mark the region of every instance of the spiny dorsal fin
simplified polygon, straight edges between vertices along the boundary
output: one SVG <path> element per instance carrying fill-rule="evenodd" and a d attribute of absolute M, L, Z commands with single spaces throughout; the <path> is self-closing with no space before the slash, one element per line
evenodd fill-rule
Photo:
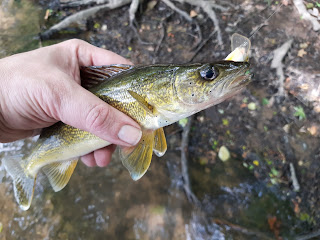
<path fill-rule="evenodd" d="M 167 149 L 167 145 L 165 136 L 163 128 L 160 128 L 155 131 L 154 143 L 153 150 L 153 151 L 158 157 L 162 157 L 165 153 Z"/>
<path fill-rule="evenodd" d="M 133 180 L 139 180 L 145 173 L 148 169 L 151 162 L 152 156 L 153 145 L 154 137 L 154 132 L 152 131 L 148 131 L 144 130 L 140 141 L 136 146 L 130 147 L 124 147 L 120 148 L 120 157 L 124 166 L 128 169 Z"/>
<path fill-rule="evenodd" d="M 148 113 L 154 114 L 155 110 L 153 106 L 146 101 L 147 100 L 135 92 L 131 90 L 128 90 L 129 94 L 145 109 Z"/>
<path fill-rule="evenodd" d="M 32 200 L 34 192 L 36 177 L 30 177 L 26 175 L 23 168 L 21 167 L 20 162 L 21 160 L 17 158 L 14 158 L 10 159 L 4 159 L 3 162 L 4 165 L 8 174 L 12 177 L 13 181 L 15 198 L 19 205 L 22 210 L 28 210 L 30 207 Z"/>
<path fill-rule="evenodd" d="M 72 159 L 74 160 L 70 160 L 49 164 L 47 165 L 42 168 L 43 171 L 46 175 L 54 191 L 57 192 L 61 190 L 66 186 L 70 179 L 77 164 L 78 160 L 79 159 Z"/>
<path fill-rule="evenodd" d="M 101 83 L 105 81 L 109 78 L 115 75 L 128 70 L 132 69 L 134 66 L 130 65 L 116 64 L 115 65 L 95 66 L 84 66 L 80 67 L 81 83 L 81 84 L 84 88 L 88 89 Z"/>

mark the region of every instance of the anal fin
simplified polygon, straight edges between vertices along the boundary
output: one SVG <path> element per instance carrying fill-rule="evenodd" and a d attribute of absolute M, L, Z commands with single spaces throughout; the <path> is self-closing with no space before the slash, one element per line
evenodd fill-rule
<path fill-rule="evenodd" d="M 66 186 L 70 179 L 77 164 L 78 160 L 78 158 L 76 159 L 68 160 L 60 162 L 49 164 L 43 167 L 42 170 L 44 172 L 48 179 L 54 191 L 57 192 L 61 190 Z"/>
<path fill-rule="evenodd" d="M 162 157 L 165 153 L 167 149 L 167 145 L 165 136 L 163 128 L 160 128 L 155 131 L 154 140 L 153 151 L 158 157 Z"/>
<path fill-rule="evenodd" d="M 14 159 L 5 159 L 4 158 L 3 163 L 7 172 L 11 177 L 13 180 L 15 198 L 19 205 L 22 210 L 28 210 L 30 207 L 32 200 L 34 192 L 36 177 L 30 177 L 25 174 L 24 170 L 21 166 L 20 162 L 21 160 L 13 158 Z"/>
<path fill-rule="evenodd" d="M 128 169 L 133 180 L 139 180 L 145 173 L 148 169 L 150 165 L 153 151 L 154 133 L 153 131 L 144 130 L 140 141 L 136 146 L 130 147 L 124 147 L 120 148 L 120 157 L 124 166 Z"/>

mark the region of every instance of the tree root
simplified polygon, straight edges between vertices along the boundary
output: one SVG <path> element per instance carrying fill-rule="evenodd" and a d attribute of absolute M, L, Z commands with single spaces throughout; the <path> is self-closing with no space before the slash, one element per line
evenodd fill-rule
<path fill-rule="evenodd" d="M 187 196 L 188 200 L 197 206 L 200 206 L 200 202 L 194 194 L 191 189 L 189 178 L 188 169 L 187 157 L 188 151 L 187 149 L 189 140 L 189 134 L 191 127 L 193 119 L 192 115 L 191 117 L 188 118 L 188 121 L 186 125 L 183 129 L 182 135 L 181 146 L 181 169 L 183 180 L 183 188 Z"/>
<path fill-rule="evenodd" d="M 312 23 L 314 32 L 315 31 L 319 31 L 320 29 L 320 24 L 317 19 L 311 16 L 307 10 L 302 0 L 293 0 L 294 4 L 298 10 L 301 15 L 303 19 L 307 19 L 308 20 Z"/>
<path fill-rule="evenodd" d="M 215 1 L 211 1 L 199 0 L 196 1 L 192 0 L 177 0 L 175 1 L 183 2 L 187 3 L 191 5 L 200 7 L 208 16 L 210 18 L 214 25 L 216 33 L 217 33 L 217 39 L 219 46 L 223 47 L 222 36 L 221 30 L 219 25 L 219 21 L 215 12 L 213 9 L 217 9 L 222 11 L 226 11 L 229 9 L 215 3 Z"/>
<path fill-rule="evenodd" d="M 90 8 L 85 10 L 80 11 L 72 15 L 65 18 L 65 19 L 51 27 L 50 29 L 45 32 L 41 34 L 41 38 L 46 39 L 48 39 L 52 34 L 61 30 L 69 26 L 73 23 L 84 20 L 91 16 L 95 14 L 99 11 L 105 9 L 115 9 L 123 6 L 130 3 L 132 1 L 130 0 L 110 0 L 108 3 Z"/>
<path fill-rule="evenodd" d="M 293 40 L 291 39 L 286 42 L 281 46 L 275 50 L 273 51 L 274 55 L 273 60 L 271 64 L 271 68 L 276 69 L 276 73 L 278 77 L 278 85 L 279 85 L 278 89 L 278 94 L 279 96 L 283 96 L 284 94 L 284 82 L 285 78 L 284 74 L 282 61 L 289 50 L 293 42 Z"/>

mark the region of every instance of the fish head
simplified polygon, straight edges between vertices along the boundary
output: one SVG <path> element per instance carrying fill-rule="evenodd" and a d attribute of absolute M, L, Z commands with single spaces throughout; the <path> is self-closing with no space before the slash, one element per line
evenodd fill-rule
<path fill-rule="evenodd" d="M 190 106 L 193 110 L 201 110 L 213 105 L 217 104 L 239 92 L 241 90 L 251 81 L 251 75 L 249 71 L 250 64 L 247 62 L 220 61 L 215 63 L 195 64 L 179 69 L 176 73 L 174 85 L 175 91 L 179 100 L 186 106 Z"/>

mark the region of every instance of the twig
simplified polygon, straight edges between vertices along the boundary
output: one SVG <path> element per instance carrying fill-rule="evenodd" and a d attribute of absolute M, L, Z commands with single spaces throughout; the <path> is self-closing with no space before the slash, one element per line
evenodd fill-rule
<path fill-rule="evenodd" d="M 108 0 L 75 0 L 73 1 L 60 1 L 60 5 L 64 7 L 76 7 L 81 6 L 94 4 L 98 5 L 101 4 L 105 4 L 107 2 L 111 2 Z"/>
<path fill-rule="evenodd" d="M 283 96 L 284 94 L 284 82 L 285 78 L 284 75 L 283 66 L 282 62 L 285 56 L 289 50 L 293 42 L 293 40 L 291 39 L 286 42 L 281 46 L 275 50 L 273 51 L 274 55 L 273 60 L 271 64 L 271 68 L 276 69 L 276 73 L 279 79 L 278 80 L 279 84 L 278 91 L 278 95 Z"/>
<path fill-rule="evenodd" d="M 209 36 L 209 37 L 202 42 L 201 43 L 198 47 L 193 55 L 188 62 L 190 62 L 194 60 L 194 59 L 200 51 L 212 37 L 216 32 L 217 31 L 213 31 Z"/>
<path fill-rule="evenodd" d="M 200 202 L 194 194 L 191 189 L 188 172 L 187 156 L 188 152 L 187 148 L 188 148 L 189 137 L 189 133 L 192 125 L 193 118 L 192 116 L 188 118 L 188 121 L 186 125 L 183 129 L 182 135 L 181 146 L 181 170 L 184 183 L 183 186 L 185 192 L 189 201 L 193 203 L 197 206 L 200 206 Z"/>
<path fill-rule="evenodd" d="M 139 4 L 139 0 L 132 0 L 131 5 L 130 3 L 129 14 L 130 23 L 133 27 L 133 22 L 135 19 L 135 15 L 137 11 Z"/>
<path fill-rule="evenodd" d="M 294 165 L 292 163 L 288 164 L 290 165 L 290 170 L 292 182 L 294 190 L 294 191 L 299 192 L 300 190 L 300 186 L 296 176 Z"/>
<path fill-rule="evenodd" d="M 223 7 L 215 3 L 215 1 L 211 1 L 199 0 L 196 1 L 192 0 L 177 0 L 181 2 L 186 2 L 192 5 L 201 7 L 203 11 L 207 14 L 213 23 L 215 28 L 216 33 L 217 31 L 217 37 L 218 43 L 222 48 L 223 46 L 221 30 L 219 25 L 219 21 L 215 12 L 213 9 L 213 8 L 218 9 L 222 11 L 226 11 L 229 9 L 227 8 Z"/>
<path fill-rule="evenodd" d="M 320 29 L 320 24 L 317 19 L 311 16 L 307 10 L 302 0 L 293 0 L 294 4 L 298 10 L 301 15 L 302 18 L 311 21 L 311 22 L 313 26 L 313 30 L 315 31 L 319 31 Z"/>
<path fill-rule="evenodd" d="M 255 231 L 247 229 L 242 226 L 235 224 L 232 223 L 225 220 L 219 219 L 213 219 L 213 223 L 214 222 L 219 225 L 223 225 L 227 226 L 232 229 L 236 231 L 242 232 L 244 234 L 249 235 L 253 235 L 257 237 L 258 237 L 258 239 L 270 240 L 273 239 L 260 232 Z"/>
<path fill-rule="evenodd" d="M 184 11 L 178 8 L 169 0 L 162 0 L 162 2 L 163 2 L 169 7 L 185 18 L 187 21 L 192 22 L 192 18 Z"/>
<path fill-rule="evenodd" d="M 309 233 L 310 234 L 303 235 L 296 238 L 296 240 L 302 240 L 317 239 L 315 238 L 319 239 L 316 237 L 320 237 L 320 230 L 317 230 L 317 231 Z"/>
<path fill-rule="evenodd" d="M 99 11 L 105 9 L 114 9 L 125 5 L 130 3 L 132 1 L 130 0 L 119 0 L 115 1 L 111 1 L 108 3 L 103 5 L 97 6 L 84 10 L 83 10 L 72 15 L 67 17 L 63 20 L 57 24 L 53 26 L 48 30 L 45 32 L 41 34 L 41 37 L 46 39 L 50 37 L 53 33 L 61 30 L 67 27 L 73 23 L 79 21 L 84 20 L 93 15 Z"/>

